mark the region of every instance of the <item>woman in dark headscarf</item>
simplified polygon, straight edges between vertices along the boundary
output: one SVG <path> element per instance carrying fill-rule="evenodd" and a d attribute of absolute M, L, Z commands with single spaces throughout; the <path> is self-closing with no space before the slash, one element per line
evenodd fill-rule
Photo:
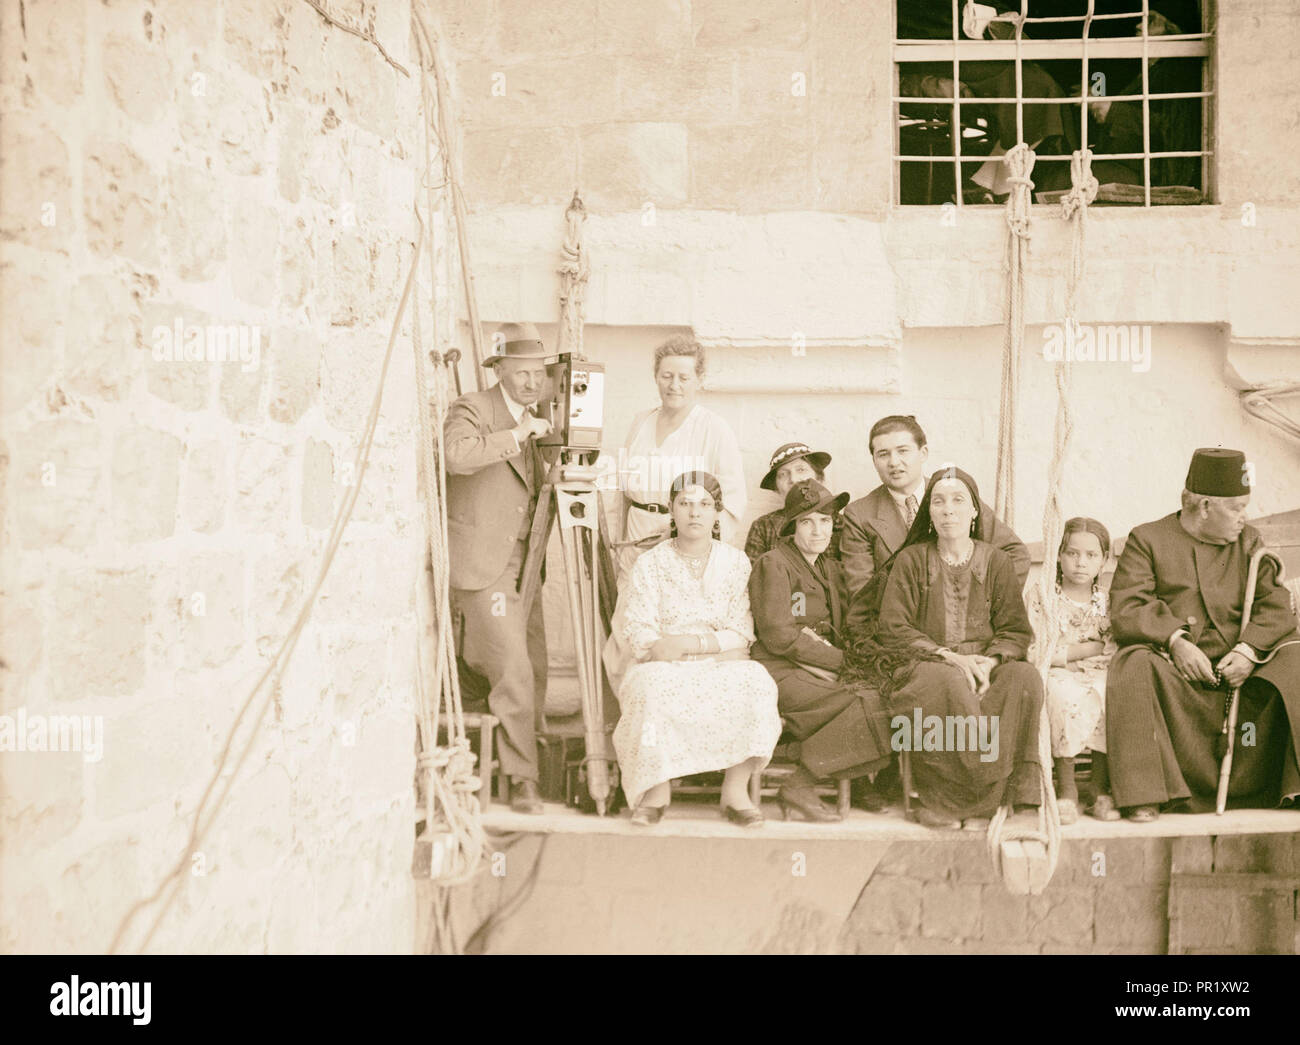
<path fill-rule="evenodd" d="M 1039 674 L 1024 659 L 1033 636 L 1012 561 L 985 538 L 992 521 L 982 516 L 976 482 L 964 471 L 949 465 L 931 476 L 907 539 L 858 599 L 850 618 L 859 635 L 847 658 L 846 671 L 878 686 L 891 714 L 895 748 L 911 750 L 914 784 L 922 802 L 915 817 L 926 826 L 983 828 L 1001 803 L 1010 802 L 1018 812 L 1039 805 L 1042 776 L 1038 755 L 1038 724 L 1043 696 Z M 838 728 L 835 719 L 823 731 Z"/>

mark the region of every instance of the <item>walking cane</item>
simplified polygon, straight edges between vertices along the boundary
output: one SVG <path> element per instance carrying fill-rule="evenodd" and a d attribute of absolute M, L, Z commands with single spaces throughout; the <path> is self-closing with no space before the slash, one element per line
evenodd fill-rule
<path fill-rule="evenodd" d="M 1216 815 L 1222 815 L 1225 810 L 1234 750 L 1235 736 L 1239 711 L 1240 685 L 1232 688 L 1225 721 L 1226 746 L 1220 769 L 1216 799 Z M 1267 548 L 1261 546 L 1255 551 L 1249 563 L 1239 636 L 1244 633 L 1249 623 L 1256 589 L 1260 562 L 1266 556 L 1272 556 Z"/>

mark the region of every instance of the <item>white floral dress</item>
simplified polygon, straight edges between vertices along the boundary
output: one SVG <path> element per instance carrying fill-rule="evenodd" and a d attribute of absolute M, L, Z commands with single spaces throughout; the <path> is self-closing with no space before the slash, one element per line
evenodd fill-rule
<path fill-rule="evenodd" d="M 1106 742 L 1104 701 L 1108 666 L 1116 647 L 1111 635 L 1107 592 L 1097 588 L 1088 603 L 1078 603 L 1064 594 L 1057 584 L 1060 630 L 1056 647 L 1058 651 L 1068 645 L 1096 641 L 1104 642 L 1104 653 L 1049 669 L 1045 695 L 1051 731 L 1051 750 L 1054 758 L 1071 758 L 1086 750 L 1105 752 Z M 1025 602 L 1036 635 L 1047 629 L 1046 617 L 1037 585 L 1032 585 Z M 1027 658 L 1034 664 L 1038 650 L 1036 641 Z"/>
<path fill-rule="evenodd" d="M 646 660 L 652 645 L 665 634 L 716 635 L 722 650 L 747 650 L 754 638 L 747 586 L 751 566 L 743 551 L 714 540 L 703 576 L 697 580 L 669 541 L 655 547 L 637 558 L 619 600 L 604 658 L 622 710 L 613 738 L 626 797 L 634 808 L 655 785 L 687 775 L 724 769 L 756 756 L 766 765 L 781 733 L 776 684 L 763 665 L 751 660 L 702 658 L 672 662 Z"/>

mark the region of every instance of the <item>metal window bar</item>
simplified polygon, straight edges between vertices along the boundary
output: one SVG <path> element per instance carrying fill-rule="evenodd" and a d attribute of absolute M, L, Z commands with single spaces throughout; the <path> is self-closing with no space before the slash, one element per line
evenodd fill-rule
<path fill-rule="evenodd" d="M 952 160 L 954 167 L 954 196 L 958 209 L 965 204 L 962 183 L 960 63 L 963 54 L 976 61 L 997 60 L 1004 56 L 1014 58 L 1017 98 L 979 98 L 979 105 L 1016 104 L 1017 138 L 1023 142 L 1023 105 L 1060 105 L 1060 98 L 1028 99 L 1023 97 L 1023 64 L 1025 52 L 1038 57 L 1072 59 L 1081 53 L 1082 73 L 1080 84 L 1081 148 L 1087 150 L 1088 78 L 1089 58 L 1141 58 L 1143 92 L 1139 95 L 1107 95 L 1107 101 L 1141 101 L 1143 108 L 1143 153 L 1096 153 L 1095 159 L 1143 159 L 1144 207 L 1151 207 L 1151 159 L 1156 158 L 1201 157 L 1201 193 L 1208 194 L 1208 158 L 1214 154 L 1208 143 L 1208 106 L 1203 106 L 1201 125 L 1202 146 L 1200 150 L 1152 152 L 1150 146 L 1150 100 L 1213 98 L 1214 91 L 1150 93 L 1149 64 L 1153 48 L 1149 28 L 1149 0 L 1142 0 L 1141 11 L 1104 14 L 1095 13 L 1095 0 L 1089 0 L 1085 15 L 1031 17 L 1028 12 L 1029 0 L 1021 0 L 1014 43 L 960 39 L 960 0 L 952 0 L 952 40 L 937 44 L 931 40 L 896 40 L 896 65 L 936 61 L 939 51 L 951 60 L 953 84 L 952 113 Z M 1154 52 L 1158 57 L 1212 57 L 1209 9 L 1211 0 L 1202 5 L 1202 32 L 1164 35 L 1155 41 Z M 1027 24 L 1083 22 L 1080 40 L 1023 40 L 1023 29 Z M 1140 19 L 1140 40 L 1090 37 L 1091 22 L 1135 18 Z M 901 163 L 943 163 L 933 157 L 901 156 L 901 137 L 896 133 L 895 186 L 901 190 Z M 900 102 L 916 101 L 943 104 L 942 100 L 897 94 L 893 96 L 896 131 L 901 127 Z M 1071 160 L 1073 155 L 1043 155 L 1035 158 L 1042 161 Z"/>

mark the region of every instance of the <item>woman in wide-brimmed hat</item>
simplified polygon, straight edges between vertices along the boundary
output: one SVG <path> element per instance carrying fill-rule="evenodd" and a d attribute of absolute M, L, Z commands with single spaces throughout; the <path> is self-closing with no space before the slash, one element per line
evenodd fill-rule
<path fill-rule="evenodd" d="M 889 730 L 878 693 L 869 686 L 841 680 L 849 598 L 842 565 L 829 552 L 836 518 L 849 499 L 849 493 L 834 495 L 816 480 L 806 479 L 796 483 L 787 491 L 779 536 L 774 546 L 759 558 L 751 574 L 749 591 L 757 638 L 751 655 L 766 667 L 778 685 L 778 706 L 788 735 L 802 742 L 798 768 L 777 793 L 784 816 L 795 810 L 806 819 L 820 822 L 840 819 L 812 790 L 816 781 L 833 775 L 845 779 L 868 775 L 886 766 L 890 761 Z M 808 743 L 806 739 L 842 713 L 860 725 L 851 744 Z"/>
<path fill-rule="evenodd" d="M 826 483 L 825 470 L 831 461 L 831 455 L 823 451 L 815 451 L 802 441 L 782 444 L 771 456 L 769 469 L 760 484 L 761 489 L 774 491 L 783 501 L 792 486 L 803 480 L 814 479 L 820 483 Z M 746 540 L 745 551 L 752 564 L 777 544 L 785 521 L 784 505 L 779 509 L 761 516 L 752 523 Z M 830 556 L 837 558 L 842 524 L 840 514 L 833 515 L 833 529 L 829 549 Z"/>

